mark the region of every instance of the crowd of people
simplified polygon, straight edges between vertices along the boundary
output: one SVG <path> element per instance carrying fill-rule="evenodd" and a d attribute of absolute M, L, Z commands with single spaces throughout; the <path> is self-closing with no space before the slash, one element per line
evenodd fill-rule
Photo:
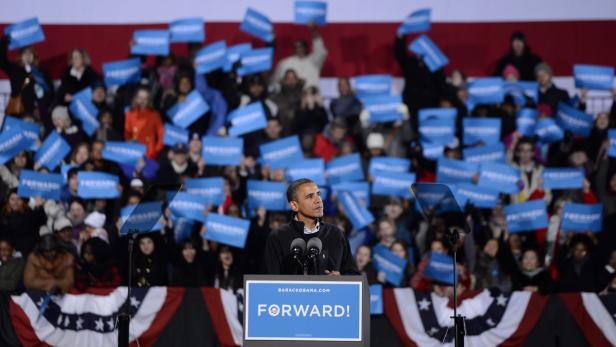
<path fill-rule="evenodd" d="M 60 200 L 19 197 L 17 190 L 22 170 L 47 171 L 34 164 L 33 151 L 22 151 L 0 166 L 0 290 L 11 292 L 33 289 L 64 293 L 127 285 L 129 272 L 134 286 L 211 286 L 236 291 L 242 288 L 242 275 L 263 272 L 263 254 L 268 234 L 290 220 L 289 212 L 246 209 L 246 180 L 285 182 L 285 170 L 271 168 L 258 161 L 260 145 L 294 134 L 299 136 L 305 158 L 322 158 L 326 162 L 343 155 L 360 152 L 366 174 L 370 159 L 383 156 L 408 158 L 419 182 L 435 182 L 436 160 L 424 157 L 418 131 L 418 111 L 425 108 L 456 108 L 457 141 L 444 149 L 444 158 L 462 159 L 462 120 L 466 117 L 493 117 L 502 120 L 501 138 L 507 149 L 508 164 L 520 170 L 520 194 L 501 194 L 496 209 L 471 208 L 473 231 L 460 242 L 458 261 L 461 292 L 491 288 L 533 291 L 545 294 L 566 291 L 616 292 L 616 200 L 616 165 L 608 155 L 607 129 L 616 128 L 616 101 L 609 112 L 595 114 L 591 134 L 585 138 L 565 132 L 564 139 L 548 145 L 521 134 L 516 127 L 516 114 L 521 107 L 536 108 L 541 118 L 553 116 L 560 101 L 585 110 L 586 90 L 574 98 L 554 84 L 550 66 L 531 50 L 522 32 L 511 35 L 510 49 L 496 65 L 495 75 L 509 81 L 532 80 L 539 82 L 538 102 L 527 98 L 521 106 L 508 95 L 502 103 L 467 107 L 468 81 L 464 71 L 440 69 L 432 73 L 420 57 L 408 51 L 405 36 L 395 36 L 394 52 L 404 79 L 403 101 L 406 115 L 402 121 L 372 124 L 348 77 L 338 78 L 338 96 L 326 105 L 319 91 L 320 71 L 329 51 L 315 26 L 309 25 L 312 43 L 300 39 L 294 43 L 295 54 L 278 62 L 274 70 L 239 77 L 236 64 L 228 73 L 220 69 L 204 74 L 195 73 L 192 56 L 157 57 L 155 63 L 143 56 L 140 81 L 108 89 L 85 51 L 77 48 L 68 53 L 68 63 L 57 87 L 41 65 L 35 47 L 22 48 L 10 59 L 6 35 L 0 43 L 0 67 L 10 79 L 11 97 L 19 96 L 23 107 L 14 117 L 37 124 L 42 130 L 40 140 L 55 129 L 71 146 L 71 153 L 63 161 L 71 165 Z M 161 231 L 138 235 L 132 270 L 127 268 L 128 241 L 118 233 L 121 207 L 155 199 L 159 194 L 146 188 L 155 183 L 178 185 L 190 178 L 221 176 L 224 180 L 224 203 L 207 210 L 251 220 L 245 248 L 241 249 L 205 240 L 206 229 L 201 222 L 195 223 L 191 234 L 184 238 L 174 234 L 174 221 L 168 208 L 161 218 Z M 376 221 L 362 230 L 365 236 L 353 251 L 357 268 L 367 275 L 369 282 L 393 286 L 372 264 L 373 246 L 380 245 L 408 261 L 400 286 L 450 295 L 451 286 L 424 275 L 431 253 L 451 254 L 452 246 L 446 238 L 446 221 L 438 217 L 426 222 L 412 199 L 372 195 L 368 205 Z M 266 128 L 243 135 L 244 150 L 240 166 L 211 166 L 202 157 L 202 136 L 227 136 L 229 112 L 254 102 L 261 102 L 267 119 Z M 189 143 L 164 146 L 164 123 L 170 123 L 169 110 L 196 89 L 211 108 L 189 127 Z M 537 199 L 544 200 L 549 212 L 549 228 L 510 234 L 503 210 L 504 206 Z M 564 202 L 603 203 L 603 232 L 576 233 L 559 230 Z M 101 171 L 120 176 L 120 199 L 81 199 L 77 193 L 79 171 Z M 138 142 L 146 145 L 146 155 L 129 173 L 101 156 L 106 141 Z M 583 169 L 585 178 L 582 190 L 544 190 L 541 172 L 547 167 L 571 167 Z M 90 86 L 100 127 L 89 137 L 68 106 L 76 93 Z M 334 195 L 324 195 L 325 221 L 342 229 L 347 236 L 357 234 Z"/>

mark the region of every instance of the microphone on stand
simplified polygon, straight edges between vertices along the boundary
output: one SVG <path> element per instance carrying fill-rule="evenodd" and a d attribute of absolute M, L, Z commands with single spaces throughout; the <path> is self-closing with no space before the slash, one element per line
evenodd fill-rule
<path fill-rule="evenodd" d="M 322 242 L 319 238 L 315 237 L 314 237 L 310 239 L 309 238 L 307 246 L 308 250 L 308 258 L 312 261 L 313 271 L 316 275 L 317 273 L 317 260 L 318 256 L 321 252 L 322 248 Z"/>
<path fill-rule="evenodd" d="M 295 238 L 292 242 L 290 246 L 290 250 L 294 260 L 298 262 L 302 267 L 304 272 L 305 275 L 307 271 L 306 266 L 304 259 L 304 255 L 306 250 L 306 243 L 304 239 L 300 238 Z"/>

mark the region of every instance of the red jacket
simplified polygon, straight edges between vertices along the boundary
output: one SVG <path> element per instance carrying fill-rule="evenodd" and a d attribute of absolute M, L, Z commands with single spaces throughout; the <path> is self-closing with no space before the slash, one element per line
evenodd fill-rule
<path fill-rule="evenodd" d="M 151 109 L 147 108 L 142 110 L 136 109 L 132 109 L 126 112 L 125 123 L 125 129 L 124 136 L 126 141 L 136 141 L 146 145 L 146 157 L 155 160 L 158 154 L 162 149 L 164 145 L 163 141 L 164 135 L 164 127 L 159 113 Z"/>

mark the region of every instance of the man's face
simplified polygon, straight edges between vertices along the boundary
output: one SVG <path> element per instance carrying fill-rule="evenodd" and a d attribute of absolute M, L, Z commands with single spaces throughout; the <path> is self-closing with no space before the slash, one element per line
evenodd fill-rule
<path fill-rule="evenodd" d="M 298 57 L 302 58 L 306 56 L 307 52 L 305 45 L 300 41 L 296 41 L 294 44 L 294 49 L 295 53 Z"/>
<path fill-rule="evenodd" d="M 323 204 L 318 186 L 313 183 L 305 183 L 300 186 L 295 196 L 295 200 L 291 202 L 291 207 L 293 211 L 310 218 L 319 218 L 323 216 Z"/>
<path fill-rule="evenodd" d="M 66 242 L 71 242 L 72 238 L 72 229 L 71 227 L 68 227 L 64 228 L 58 232 L 58 237 L 61 241 Z"/>
<path fill-rule="evenodd" d="M 549 84 L 551 80 L 551 76 L 545 71 L 543 70 L 541 70 L 537 72 L 536 77 L 537 77 L 537 81 L 541 87 L 542 86 L 547 87 Z"/>
<path fill-rule="evenodd" d="M 6 262 L 10 260 L 12 257 L 13 249 L 11 245 L 7 242 L 6 241 L 2 241 L 1 243 L 0 241 L 0 259 L 2 262 Z"/>

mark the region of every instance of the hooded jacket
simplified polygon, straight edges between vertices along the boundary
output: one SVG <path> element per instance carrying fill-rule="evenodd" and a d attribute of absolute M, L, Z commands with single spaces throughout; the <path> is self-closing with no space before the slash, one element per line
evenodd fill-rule
<path fill-rule="evenodd" d="M 318 237 L 322 242 L 322 251 L 318 256 L 317 267 L 316 271 L 309 271 L 310 273 L 325 274 L 325 270 L 332 271 L 337 271 L 344 275 L 359 275 L 360 273 L 357 269 L 353 260 L 349 244 L 342 231 L 334 225 L 324 223 L 320 221 L 319 231 L 308 235 L 304 234 L 304 223 L 293 219 L 290 223 L 286 224 L 270 233 L 267 240 L 264 257 L 265 272 L 268 274 L 303 274 L 303 269 L 298 263 L 293 261 L 293 257 L 290 250 L 290 245 L 295 238 L 303 238 L 306 242 L 313 237 Z"/>

